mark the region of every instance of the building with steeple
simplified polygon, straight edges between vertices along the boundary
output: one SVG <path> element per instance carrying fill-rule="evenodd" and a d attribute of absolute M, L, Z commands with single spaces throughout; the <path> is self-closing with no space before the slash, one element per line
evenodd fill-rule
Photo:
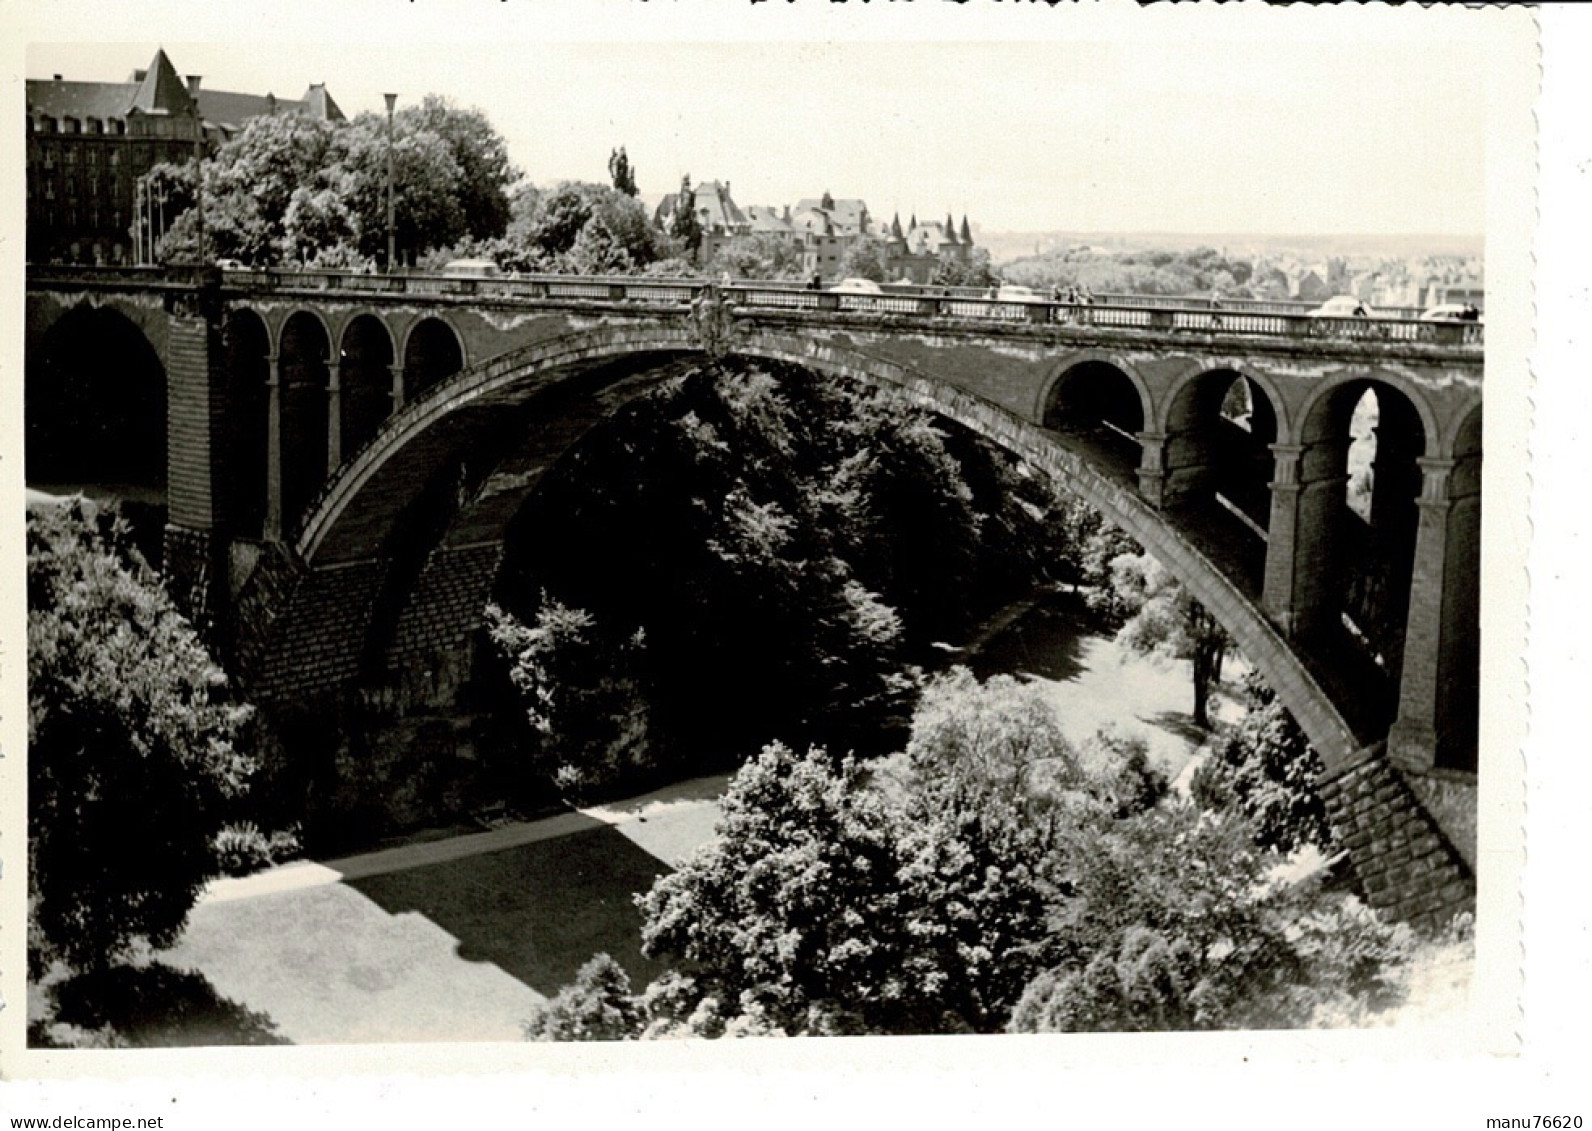
<path fill-rule="evenodd" d="M 123 83 L 71 81 L 60 76 L 26 82 L 27 257 L 34 262 L 128 263 L 137 261 L 135 223 L 151 209 L 140 206 L 139 180 L 158 163 L 190 161 L 235 136 L 250 118 L 266 114 L 303 114 L 326 120 L 344 120 L 343 114 L 322 83 L 310 86 L 301 100 L 203 89 L 200 75 L 181 77 L 163 50 L 159 49 L 148 67 L 137 70 Z"/>
<path fill-rule="evenodd" d="M 968 262 L 974 244 L 969 223 L 964 214 L 959 235 L 949 212 L 943 223 L 933 221 L 920 223 L 914 213 L 904 228 L 897 213 L 886 230 L 886 239 L 892 278 L 924 284 L 932 280 L 942 262 L 953 260 L 964 264 Z"/>

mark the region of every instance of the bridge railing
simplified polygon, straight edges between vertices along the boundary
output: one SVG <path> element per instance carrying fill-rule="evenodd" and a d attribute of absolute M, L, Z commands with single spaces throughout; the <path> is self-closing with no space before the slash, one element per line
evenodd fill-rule
<path fill-rule="evenodd" d="M 792 283 L 709 283 L 701 280 L 628 276 L 381 274 L 318 270 L 227 270 L 222 277 L 223 287 L 305 290 L 370 295 L 632 303 L 683 308 L 711 289 L 741 310 L 833 312 L 925 320 L 942 318 L 1183 333 L 1219 333 L 1261 337 L 1428 344 L 1455 347 L 1481 347 L 1485 338 L 1481 321 L 1426 321 L 1402 309 L 1397 317 L 1317 317 L 1306 304 L 1253 300 L 1223 300 L 1219 307 L 1204 299 L 1151 296 L 1098 296 L 1086 303 L 1040 298 L 1002 299 L 972 288 L 890 286 L 877 294 L 814 290 Z M 28 280 L 45 284 L 159 287 L 181 287 L 209 281 L 202 269 L 127 267 L 95 268 L 29 266 Z"/>

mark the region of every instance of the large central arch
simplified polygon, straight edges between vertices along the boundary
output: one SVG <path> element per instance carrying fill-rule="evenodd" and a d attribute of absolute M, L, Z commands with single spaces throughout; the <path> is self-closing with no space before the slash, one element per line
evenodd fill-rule
<path fill-rule="evenodd" d="M 702 343 L 690 322 L 611 325 L 546 341 L 471 367 L 433 389 L 389 419 L 367 446 L 344 465 L 309 507 L 293 547 L 298 564 L 310 575 L 353 573 L 364 563 L 391 557 L 399 545 L 415 555 L 413 527 L 399 532 L 443 475 L 458 474 L 460 496 L 476 491 L 462 536 L 459 522 L 432 535 L 432 554 L 444 537 L 454 549 L 471 550 L 500 539 L 522 496 L 535 478 L 534 463 L 547 464 L 605 414 L 659 382 L 647 376 L 671 360 L 702 355 Z M 852 349 L 779 332 L 747 332 L 732 342 L 731 355 L 778 361 L 861 382 L 886 396 L 955 421 L 1023 459 L 1093 505 L 1158 557 L 1222 624 L 1278 691 L 1324 759 L 1329 771 L 1351 758 L 1372 736 L 1357 735 L 1287 639 L 1266 619 L 1245 592 L 1121 477 L 1094 467 L 1084 449 L 1074 449 L 1052 431 L 938 379 Z M 551 438 L 519 477 L 498 475 L 497 484 L 465 483 L 468 456 L 480 431 L 533 405 L 556 414 L 536 420 Z M 371 582 L 372 601 L 385 586 Z M 311 593 L 308 605 L 325 608 Z M 406 583 L 416 585 L 415 566 Z"/>

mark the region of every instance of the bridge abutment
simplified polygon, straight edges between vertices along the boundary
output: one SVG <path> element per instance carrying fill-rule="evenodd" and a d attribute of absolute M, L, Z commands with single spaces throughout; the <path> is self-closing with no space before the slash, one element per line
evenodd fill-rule
<path fill-rule="evenodd" d="M 1459 914 L 1475 910 L 1475 881 L 1471 868 L 1429 813 L 1407 780 L 1379 746 L 1360 751 L 1358 757 L 1317 781 L 1337 842 L 1347 850 L 1369 906 L 1426 931 L 1441 931 Z"/>

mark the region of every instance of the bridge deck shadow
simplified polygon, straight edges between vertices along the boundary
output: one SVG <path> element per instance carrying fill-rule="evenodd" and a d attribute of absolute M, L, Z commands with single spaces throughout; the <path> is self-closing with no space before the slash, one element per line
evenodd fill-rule
<path fill-rule="evenodd" d="M 639 987 L 662 973 L 665 963 L 643 957 L 639 948 L 642 920 L 633 898 L 671 869 L 608 824 L 500 851 L 346 881 L 391 914 L 415 910 L 459 940 L 459 956 L 468 960 L 491 962 L 524 984 L 548 996 L 572 981 L 579 967 L 600 950 L 618 960 Z"/>

